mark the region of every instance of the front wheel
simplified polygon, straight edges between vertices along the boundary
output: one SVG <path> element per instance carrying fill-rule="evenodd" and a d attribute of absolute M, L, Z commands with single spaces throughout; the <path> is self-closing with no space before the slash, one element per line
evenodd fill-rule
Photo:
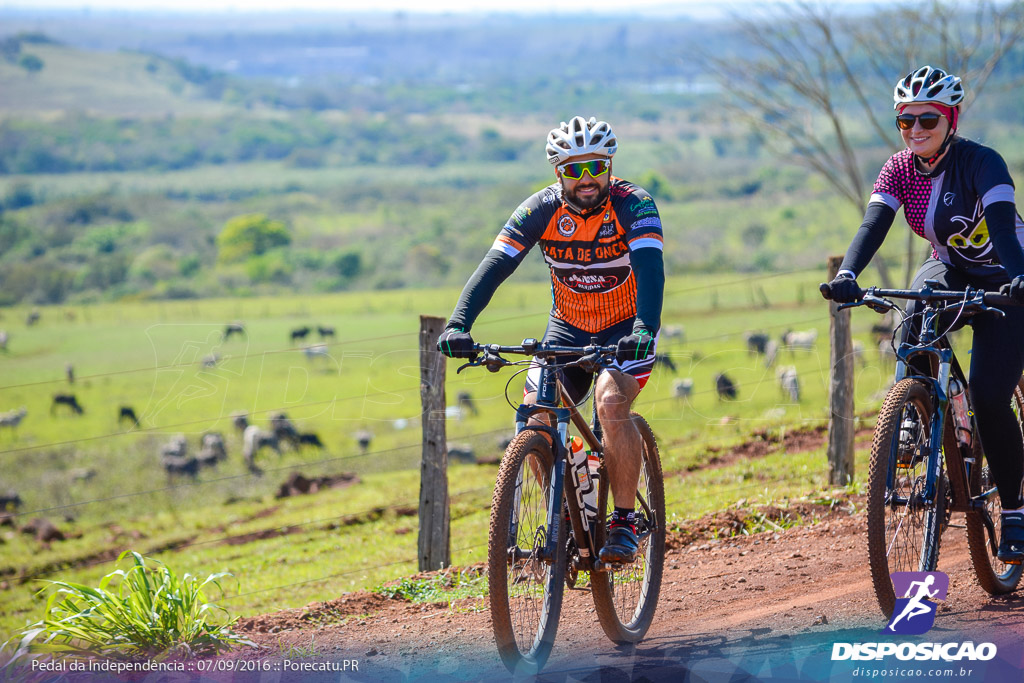
<path fill-rule="evenodd" d="M 550 655 L 558 625 L 563 594 L 566 563 L 565 524 L 558 524 L 553 557 L 546 556 L 550 531 L 547 523 L 549 487 L 553 460 L 552 447 L 543 435 L 533 430 L 523 430 L 509 444 L 500 466 L 492 503 L 489 532 L 488 565 L 491 620 L 497 646 L 502 660 L 512 673 L 527 675 L 538 672 Z M 560 489 L 557 509 L 562 510 Z"/>
<path fill-rule="evenodd" d="M 966 516 L 966 530 L 970 556 L 979 584 L 984 590 L 993 595 L 1009 593 L 1016 588 L 1022 578 L 1022 564 L 1012 565 L 1001 562 L 992 550 L 981 514 L 969 512 Z M 973 444 L 974 465 L 971 470 L 970 484 L 972 497 L 991 492 L 985 499 L 987 511 L 991 518 L 995 534 L 993 540 L 997 545 L 1001 528 L 1001 506 L 998 494 L 992 491 L 995 487 L 986 462 L 983 466 L 983 457 L 979 439 L 975 438 Z M 1012 399 L 1012 407 L 1024 441 L 1024 377 L 1015 389 Z"/>
<path fill-rule="evenodd" d="M 665 551 L 665 506 L 664 487 L 659 452 L 653 432 L 642 416 L 633 413 L 632 418 L 642 438 L 642 464 L 638 490 L 639 535 L 641 539 L 636 559 L 633 564 L 602 572 L 591 572 L 592 593 L 599 621 L 606 635 L 616 644 L 637 642 L 644 637 L 653 619 L 660 593 Z M 611 510 L 611 502 L 607 492 L 607 474 L 603 473 L 600 485 L 606 493 L 599 496 L 599 531 L 604 529 Z M 599 549 L 603 543 L 605 534 L 599 533 Z"/>
<path fill-rule="evenodd" d="M 940 536 L 945 517 L 946 478 L 941 470 L 937 478 L 935 497 L 931 501 L 925 498 L 928 464 L 932 457 L 941 457 L 938 445 L 932 443 L 931 432 L 933 410 L 929 389 L 920 379 L 906 378 L 892 387 L 883 402 L 874 431 L 868 476 L 867 525 L 869 563 L 876 597 L 883 614 L 891 617 L 896 597 L 890 573 L 910 571 L 934 571 L 938 560 Z"/>

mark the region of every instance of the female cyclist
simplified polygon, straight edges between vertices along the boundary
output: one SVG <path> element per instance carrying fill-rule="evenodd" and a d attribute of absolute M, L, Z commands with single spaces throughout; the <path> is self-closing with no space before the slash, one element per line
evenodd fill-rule
<path fill-rule="evenodd" d="M 932 243 L 932 254 L 917 271 L 912 288 L 921 288 L 926 280 L 938 280 L 945 289 L 960 290 L 968 286 L 989 290 L 999 290 L 1024 304 L 1024 223 L 1015 208 L 1014 186 L 1005 162 L 995 150 L 956 135 L 964 92 L 960 78 L 930 66 L 922 66 L 897 82 L 894 93 L 896 123 L 907 148 L 890 157 L 880 172 L 860 228 L 847 251 L 837 277 L 830 283 L 831 297 L 840 303 L 858 301 L 863 294 L 856 280 L 881 245 L 901 205 L 909 228 Z M 1024 561 L 1024 445 L 1011 405 L 1012 393 L 1024 369 L 1024 307 L 1007 307 L 1005 317 L 990 315 L 974 317 L 969 389 L 981 438 L 1003 507 L 1002 534 L 997 555 L 1002 561 Z M 914 340 L 918 331 L 906 329 L 903 338 Z"/>

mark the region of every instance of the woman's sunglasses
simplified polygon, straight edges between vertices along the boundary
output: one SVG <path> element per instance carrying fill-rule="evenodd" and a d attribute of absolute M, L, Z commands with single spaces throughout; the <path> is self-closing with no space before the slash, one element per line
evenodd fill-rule
<path fill-rule="evenodd" d="M 927 112 L 919 115 L 907 114 L 901 114 L 896 117 L 896 123 L 899 129 L 904 130 L 909 130 L 913 128 L 915 121 L 919 121 L 922 128 L 926 130 L 932 130 L 937 126 L 942 115 L 934 112 Z"/>
<path fill-rule="evenodd" d="M 577 180 L 581 179 L 585 170 L 592 178 L 596 178 L 608 172 L 611 168 L 611 164 L 610 160 L 604 159 L 598 159 L 587 161 L 566 163 L 557 167 L 562 176 L 571 180 Z"/>

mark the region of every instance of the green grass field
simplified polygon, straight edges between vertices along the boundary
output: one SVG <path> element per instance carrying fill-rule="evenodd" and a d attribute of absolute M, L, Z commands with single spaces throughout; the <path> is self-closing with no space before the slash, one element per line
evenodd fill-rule
<path fill-rule="evenodd" d="M 154 556 L 180 571 L 203 574 L 229 570 L 238 580 L 225 604 L 240 615 L 304 604 L 414 573 L 419 485 L 418 315 L 448 315 L 459 291 L 447 290 L 41 308 L 40 323 L 28 327 L 25 308 L 3 309 L 0 324 L 11 334 L 6 354 L 0 355 L 0 412 L 25 406 L 28 414 L 17 430 L 0 431 L 0 490 L 17 491 L 23 502 L 17 524 L 45 516 L 71 537 L 46 546 L 8 527 L 3 530 L 1 633 L 9 633 L 40 616 L 41 603 L 31 595 L 43 585 L 24 576 L 94 582 L 114 568 L 111 561 L 125 547 Z M 773 500 L 806 494 L 825 485 L 827 468 L 823 452 L 775 453 L 757 461 L 683 475 L 686 469 L 759 429 L 779 430 L 824 423 L 827 417 L 828 310 L 815 291 L 823 273 L 806 271 L 752 280 L 741 274 L 671 278 L 666 287 L 664 324 L 684 326 L 686 341 L 664 342 L 659 350 L 675 361 L 677 373 L 658 368 L 635 406 L 652 424 L 661 445 L 670 517 L 681 521 L 741 500 Z M 448 442 L 472 446 L 478 457 L 498 457 L 498 438 L 511 433 L 512 413 L 503 396 L 512 372 L 493 375 L 478 369 L 458 375 L 450 362 L 446 387 L 449 405 L 458 391 L 470 391 L 481 414 L 448 422 Z M 484 561 L 489 499 L 496 471 L 495 465 L 453 465 L 450 470 L 453 563 L 466 564 Z M 513 282 L 503 287 L 473 330 L 477 341 L 511 343 L 542 334 L 549 298 L 546 286 Z M 270 413 L 282 409 L 305 430 L 318 433 L 326 449 L 259 455 L 264 477 L 251 476 L 242 463 L 240 438 L 231 429 L 230 413 L 247 410 L 256 424 L 265 424 Z M 777 339 L 787 329 L 817 329 L 819 338 L 813 352 L 780 352 L 778 364 L 797 366 L 803 388 L 799 404 L 782 397 L 772 369 L 746 351 L 742 333 L 762 330 Z M 195 451 L 201 434 L 211 429 L 226 434 L 230 458 L 216 470 L 201 471 L 198 480 L 168 479 L 160 465 L 159 447 L 181 432 Z M 875 408 L 892 370 L 881 366 L 867 332 L 876 315 L 858 310 L 854 318 L 855 335 L 868 346 L 856 385 L 858 412 Z M 305 496 L 275 499 L 274 492 L 293 471 L 309 477 L 356 473 L 361 483 Z M 332 325 L 338 330 L 328 358 L 307 358 L 290 343 L 289 330 L 304 325 Z M 724 370 L 739 384 L 739 400 L 722 403 L 715 394 L 713 377 Z M 49 408 L 53 393 L 74 393 L 86 411 L 81 417 Z M 670 394 L 676 376 L 694 379 L 693 397 L 682 402 Z M 132 405 L 142 420 L 141 430 L 116 423 L 120 405 Z M 244 320 L 247 337 L 221 341 L 224 324 Z M 360 429 L 374 433 L 368 453 L 362 455 L 354 437 Z M 221 359 L 215 368 L 201 369 L 199 360 L 215 352 Z M 73 363 L 76 379 L 70 386 L 63 374 L 65 363 Z M 509 398 L 519 400 L 521 377 L 509 384 Z"/>

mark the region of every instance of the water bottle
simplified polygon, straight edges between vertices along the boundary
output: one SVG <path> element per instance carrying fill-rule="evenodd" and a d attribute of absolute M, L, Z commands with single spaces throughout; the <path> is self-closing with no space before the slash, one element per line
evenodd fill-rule
<path fill-rule="evenodd" d="M 589 450 L 586 450 L 587 464 L 590 482 L 590 487 L 588 491 L 583 494 L 584 509 L 589 519 L 594 520 L 597 518 L 598 492 L 599 475 L 598 470 L 600 463 L 598 456 Z"/>
<path fill-rule="evenodd" d="M 969 410 L 966 393 L 963 385 L 954 377 L 949 384 L 949 393 L 954 423 L 954 428 L 957 440 L 963 447 L 970 449 L 972 442 L 972 431 L 971 414 Z"/>
<path fill-rule="evenodd" d="M 570 463 L 572 470 L 572 476 L 576 477 L 577 502 L 581 510 L 585 512 L 585 523 L 590 520 L 596 518 L 597 510 L 597 494 L 596 477 L 597 457 L 588 450 L 584 450 L 584 442 L 580 437 L 572 436 L 568 443 Z M 593 472 L 590 463 L 590 459 L 594 459 Z"/>

